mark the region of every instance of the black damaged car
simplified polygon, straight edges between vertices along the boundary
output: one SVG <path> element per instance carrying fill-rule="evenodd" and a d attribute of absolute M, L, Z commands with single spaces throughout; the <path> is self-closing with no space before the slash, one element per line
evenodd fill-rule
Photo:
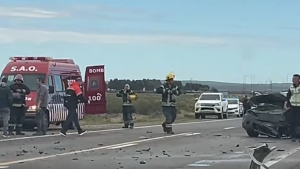
<path fill-rule="evenodd" d="M 290 129 L 289 120 L 290 113 L 284 109 L 285 96 L 280 93 L 274 93 L 270 94 L 255 96 L 250 99 L 250 100 L 255 107 L 248 110 L 243 118 L 242 126 L 250 137 L 258 137 L 259 135 L 263 135 L 275 138 L 290 137 Z M 296 132 L 300 134 L 299 130 Z"/>

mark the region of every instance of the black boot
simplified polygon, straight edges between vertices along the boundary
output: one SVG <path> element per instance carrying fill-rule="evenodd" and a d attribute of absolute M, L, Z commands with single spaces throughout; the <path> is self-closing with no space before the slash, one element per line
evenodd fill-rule
<path fill-rule="evenodd" d="M 10 135 L 14 135 L 13 129 L 14 131 L 14 126 L 9 126 L 8 134 Z"/>
<path fill-rule="evenodd" d="M 130 125 L 130 129 L 133 129 L 134 127 L 134 123 L 130 123 L 129 127 Z"/>
<path fill-rule="evenodd" d="M 16 130 L 16 135 L 25 135 L 25 133 L 22 133 L 22 127 L 18 127 L 17 125 Z"/>
<path fill-rule="evenodd" d="M 174 134 L 174 131 L 173 133 L 172 127 L 170 127 L 166 128 L 167 132 L 165 133 L 170 134 Z"/>
<path fill-rule="evenodd" d="M 162 125 L 163 131 L 165 133 L 167 133 L 166 124 L 166 123 L 165 121 Z"/>
<path fill-rule="evenodd" d="M 123 124 L 125 125 L 121 128 L 129 128 L 129 125 L 127 124 Z"/>

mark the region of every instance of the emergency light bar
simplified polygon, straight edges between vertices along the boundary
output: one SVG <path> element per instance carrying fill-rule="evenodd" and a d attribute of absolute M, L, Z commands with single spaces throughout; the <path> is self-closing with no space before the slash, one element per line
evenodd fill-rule
<path fill-rule="evenodd" d="M 24 60 L 22 61 L 29 60 L 33 60 L 48 61 L 53 60 L 53 58 L 51 57 L 10 57 L 9 59 L 13 61 L 20 60 Z"/>

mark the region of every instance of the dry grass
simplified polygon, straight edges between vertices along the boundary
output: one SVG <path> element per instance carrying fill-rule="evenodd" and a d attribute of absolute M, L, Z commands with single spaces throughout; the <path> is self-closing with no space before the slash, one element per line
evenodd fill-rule
<path fill-rule="evenodd" d="M 133 103 L 137 113 L 134 114 L 134 122 L 139 123 L 156 124 L 157 122 L 161 122 L 164 118 L 161 111 L 161 96 L 157 94 L 149 93 L 138 93 L 139 99 Z M 122 104 L 121 99 L 116 97 L 114 93 L 107 93 L 107 106 L 108 114 L 104 115 L 86 115 L 82 123 L 84 125 L 115 124 L 119 124 L 123 123 L 122 118 L 121 109 L 122 111 Z M 178 97 L 177 107 L 178 113 L 177 118 L 177 122 L 189 121 L 194 120 L 194 108 L 195 100 L 194 100 L 196 96 L 192 95 L 185 94 Z"/>

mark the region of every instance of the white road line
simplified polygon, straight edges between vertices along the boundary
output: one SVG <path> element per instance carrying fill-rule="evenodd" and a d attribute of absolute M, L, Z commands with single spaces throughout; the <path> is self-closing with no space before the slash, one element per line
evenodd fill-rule
<path fill-rule="evenodd" d="M 20 137 L 16 138 L 0 139 L 0 142 L 14 141 L 19 140 L 24 140 L 31 139 L 42 138 L 53 137 L 62 136 L 59 134 L 53 134 L 55 135 L 50 135 L 36 136 Z M 198 122 L 180 123 L 176 123 L 172 125 L 174 126 L 179 125 L 183 125 L 200 124 L 209 123 L 220 122 L 229 121 L 238 120 L 242 120 L 238 118 L 234 118 L 234 119 L 215 120 L 203 121 Z M 99 130 L 91 131 L 86 132 L 89 133 L 96 133 L 105 132 L 118 131 L 125 130 L 127 129 L 122 129 L 118 128 L 116 129 Z M 135 127 L 135 129 L 143 129 L 148 128 L 161 127 L 161 125 L 150 125 L 152 126 L 147 126 Z M 66 133 L 69 135 L 73 135 L 78 134 L 77 132 L 74 132 L 70 133 Z"/>
<path fill-rule="evenodd" d="M 201 133 L 187 133 L 186 136 L 190 136 L 201 135 Z"/>
<path fill-rule="evenodd" d="M 138 145 L 139 144 L 130 143 L 132 144 L 126 144 L 113 147 L 107 148 L 108 149 L 117 149 L 127 147 Z"/>
<path fill-rule="evenodd" d="M 123 145 L 135 144 L 144 142 L 148 142 L 158 140 L 175 137 L 182 136 L 186 136 L 191 133 L 179 133 L 181 134 L 176 134 L 167 136 L 151 138 L 147 139 L 139 140 L 128 142 L 123 143 L 119 144 L 105 146 L 92 148 L 88 149 L 81 150 L 64 153 L 62 153 L 51 155 L 39 157 L 33 158 L 24 159 L 20 160 L 6 162 L 0 163 L 0 166 L 8 166 L 14 164 L 36 161 L 46 159 L 58 157 L 62 156 L 75 155 L 73 154 L 84 153 L 99 150 L 106 149 Z"/>
<path fill-rule="evenodd" d="M 227 130 L 237 128 L 235 127 L 228 127 L 224 128 L 224 130 Z"/>
<path fill-rule="evenodd" d="M 264 164 L 268 167 L 270 167 L 286 158 L 291 155 L 299 151 L 300 149 L 300 147 L 298 147 L 296 148 L 291 150 L 281 155 L 274 158 L 271 158 L 275 160 L 271 160 L 265 163 Z M 262 165 L 260 168 L 261 169 L 265 169 Z"/>

